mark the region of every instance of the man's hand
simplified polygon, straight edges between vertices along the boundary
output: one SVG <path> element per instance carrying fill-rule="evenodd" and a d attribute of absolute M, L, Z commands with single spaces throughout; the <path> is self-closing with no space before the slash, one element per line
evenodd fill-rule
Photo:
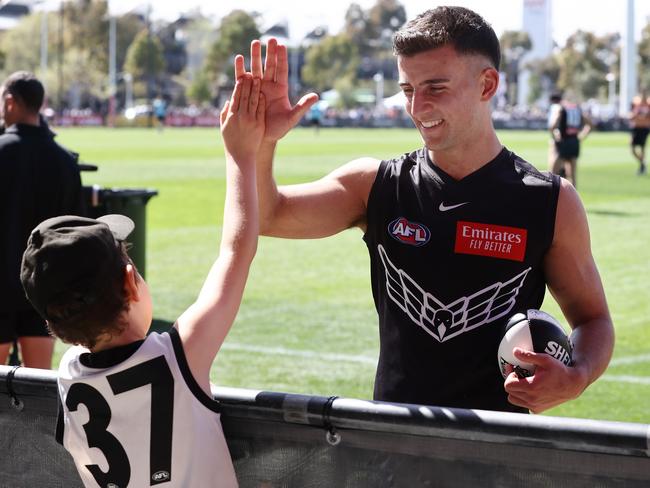
<path fill-rule="evenodd" d="M 534 375 L 530 377 L 520 378 L 513 372 L 509 374 L 504 383 L 505 390 L 509 394 L 508 401 L 512 404 L 527 408 L 533 413 L 539 413 L 570 400 L 577 398 L 587 386 L 587 376 L 577 367 L 569 367 L 545 353 L 537 353 L 519 348 L 514 348 L 514 356 L 521 361 L 535 365 L 536 369 Z"/>
<path fill-rule="evenodd" d="M 302 97 L 296 105 L 292 106 L 289 99 L 288 64 L 287 49 L 285 45 L 278 44 L 276 38 L 270 38 L 268 42 L 264 67 L 262 67 L 262 50 L 260 41 L 256 40 L 251 43 L 251 73 L 254 78 L 262 79 L 261 90 L 265 97 L 266 105 L 266 127 L 264 137 L 264 142 L 275 143 L 297 124 L 311 106 L 318 101 L 318 96 L 314 93 L 310 93 Z M 246 73 L 243 58 L 242 58 L 235 62 L 235 75 L 237 80 Z"/>

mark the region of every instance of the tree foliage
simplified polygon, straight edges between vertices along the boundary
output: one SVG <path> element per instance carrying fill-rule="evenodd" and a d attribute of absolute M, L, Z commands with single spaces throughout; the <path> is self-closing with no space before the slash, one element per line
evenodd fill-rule
<path fill-rule="evenodd" d="M 640 83 L 640 90 L 645 92 L 650 97 L 650 19 L 649 17 L 646 24 L 641 31 L 641 39 L 638 46 L 639 65 L 637 72 L 639 73 Z"/>
<path fill-rule="evenodd" d="M 254 16 L 242 10 L 234 10 L 222 19 L 218 32 L 218 38 L 211 46 L 206 59 L 205 72 L 211 80 L 216 81 L 218 85 L 228 83 L 232 76 L 233 71 L 232 60 L 237 53 L 246 53 L 250 51 L 250 44 L 252 40 L 259 38 L 261 34 Z"/>
<path fill-rule="evenodd" d="M 530 51 L 532 47 L 532 43 L 528 34 L 524 31 L 504 31 L 499 40 L 501 48 L 501 65 L 499 69 L 506 74 L 506 81 L 508 89 L 507 96 L 510 103 L 514 103 L 517 101 L 518 77 L 521 61 L 525 54 Z"/>
<path fill-rule="evenodd" d="M 617 61 L 619 57 L 618 46 L 620 39 L 619 34 L 611 34 L 599 37 L 592 33 L 579 30 L 568 38 L 565 47 L 561 49 L 557 57 L 559 72 L 557 83 L 559 89 L 570 93 L 579 100 L 583 100 L 591 98 L 606 98 L 607 84 L 606 76 L 614 66 L 618 65 Z"/>
<path fill-rule="evenodd" d="M 315 90 L 320 92 L 332 88 L 337 81 L 344 79 L 349 80 L 352 87 L 360 61 L 358 47 L 345 33 L 334 36 L 327 36 L 319 43 L 314 45 L 307 50 L 305 63 L 302 70 L 302 80 Z"/>
<path fill-rule="evenodd" d="M 195 103 L 200 105 L 208 103 L 212 100 L 212 93 L 209 80 L 206 74 L 202 72 L 193 80 L 188 90 L 188 98 Z"/>
<path fill-rule="evenodd" d="M 366 11 L 357 3 L 351 3 L 346 12 L 343 31 L 358 48 L 362 57 L 378 55 L 378 51 L 392 51 L 392 34 L 406 22 L 406 12 L 404 6 L 396 0 L 377 0 L 376 4 Z"/>
<path fill-rule="evenodd" d="M 127 51 L 125 66 L 125 70 L 133 75 L 135 79 L 144 79 L 148 77 L 155 77 L 162 71 L 165 65 L 162 50 L 162 46 L 158 38 L 154 35 L 149 33 L 148 29 L 143 29 L 136 37 Z"/>

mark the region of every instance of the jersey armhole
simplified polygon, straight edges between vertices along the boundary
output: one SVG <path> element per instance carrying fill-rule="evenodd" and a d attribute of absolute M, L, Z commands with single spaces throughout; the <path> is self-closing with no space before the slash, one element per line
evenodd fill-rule
<path fill-rule="evenodd" d="M 216 400 L 206 394 L 196 381 L 188 365 L 178 330 L 174 326 L 167 332 L 170 336 L 176 360 L 184 380 L 187 386 L 197 400 L 210 410 L 216 413 L 221 413 L 220 403 Z"/>
<path fill-rule="evenodd" d="M 60 395 L 57 391 L 57 421 L 55 431 L 55 440 L 63 446 L 64 426 L 64 413 Z"/>
<path fill-rule="evenodd" d="M 379 181 L 384 178 L 387 166 L 390 163 L 386 160 L 382 160 L 378 169 L 368 197 L 366 208 L 366 230 L 362 237 L 366 244 L 369 244 L 369 234 L 371 227 L 375 224 L 371 220 L 376 213 L 372 211 L 376 205 L 377 195 L 379 191 Z"/>

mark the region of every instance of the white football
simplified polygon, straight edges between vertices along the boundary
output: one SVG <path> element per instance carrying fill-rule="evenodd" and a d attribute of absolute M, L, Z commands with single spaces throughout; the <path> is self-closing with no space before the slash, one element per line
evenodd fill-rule
<path fill-rule="evenodd" d="M 507 377 L 507 366 L 511 365 L 518 376 L 522 377 L 533 376 L 536 366 L 521 361 L 514 357 L 513 349 L 517 347 L 539 353 L 545 352 L 569 367 L 572 363 L 572 344 L 559 322 L 549 314 L 535 309 L 530 309 L 523 313 L 517 313 L 508 320 L 503 337 L 498 347 L 498 358 L 499 368 L 503 377 Z"/>

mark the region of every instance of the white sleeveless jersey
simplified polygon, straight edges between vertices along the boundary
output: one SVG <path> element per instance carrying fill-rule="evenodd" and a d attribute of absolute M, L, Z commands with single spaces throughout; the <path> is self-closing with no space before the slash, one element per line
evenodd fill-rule
<path fill-rule="evenodd" d="M 202 391 L 189 370 L 178 333 L 174 328 L 167 333 L 152 333 L 145 340 L 111 350 L 92 354 L 84 347 L 74 346 L 66 352 L 60 363 L 58 385 L 61 408 L 57 438 L 71 454 L 85 487 L 118 488 L 142 488 L 152 486 L 163 488 L 237 487 L 237 483 L 232 463 L 220 423 L 219 404 Z"/>

